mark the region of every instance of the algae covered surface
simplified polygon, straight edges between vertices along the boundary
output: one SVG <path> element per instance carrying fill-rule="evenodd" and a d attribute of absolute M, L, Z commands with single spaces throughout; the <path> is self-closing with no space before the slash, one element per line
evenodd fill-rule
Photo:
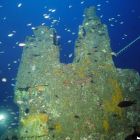
<path fill-rule="evenodd" d="M 20 125 L 18 129 L 18 136 L 20 140 L 24 139 L 41 140 L 123 140 L 134 132 L 133 126 L 136 126 L 139 132 L 140 120 L 140 103 L 138 99 L 140 98 L 140 91 L 138 87 L 140 86 L 140 78 L 138 73 L 133 70 L 116 68 L 112 59 L 113 52 L 110 47 L 110 40 L 107 29 L 107 26 L 101 23 L 100 19 L 96 16 L 95 7 L 90 7 L 85 10 L 83 23 L 79 27 L 78 37 L 75 44 L 75 56 L 72 64 L 64 64 L 59 62 L 59 47 L 55 29 L 44 26 L 38 26 L 34 32 L 34 36 L 30 37 L 27 37 L 25 43 L 26 45 L 23 50 L 22 58 L 18 72 L 15 90 L 15 103 L 19 106 L 20 114 Z M 131 105 L 126 103 L 133 103 L 134 100 L 136 102 Z M 121 106 L 118 105 L 122 102 Z"/>

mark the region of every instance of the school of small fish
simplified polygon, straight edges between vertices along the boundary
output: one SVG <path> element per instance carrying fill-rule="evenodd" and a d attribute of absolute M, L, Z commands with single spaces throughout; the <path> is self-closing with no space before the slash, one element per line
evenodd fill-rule
<path fill-rule="evenodd" d="M 10 48 L 15 49 L 15 53 L 13 50 L 12 54 L 13 52 L 12 59 L 11 56 L 8 60 L 6 57 L 6 63 L 4 68 L 3 69 L 1 64 L 0 67 L 0 83 L 4 86 L 7 84 L 13 88 L 15 87 L 15 83 L 16 79 L 15 80 L 16 75 L 14 75 L 15 77 L 8 76 L 6 72 L 7 70 L 9 73 L 16 70 L 19 64 L 20 60 L 20 55 L 15 56 L 17 49 L 19 53 L 20 52 L 22 48 L 26 46 L 25 42 L 24 44 L 24 39 L 28 32 L 36 29 L 35 27 L 39 25 L 48 25 L 48 22 L 50 27 L 58 27 L 63 21 L 63 17 L 59 16 L 56 16 L 57 12 L 61 10 L 63 10 L 52 7 L 48 7 L 48 5 L 44 5 L 44 7 L 42 7 L 42 11 L 45 11 L 40 16 L 43 20 L 38 24 L 31 21 L 29 21 L 23 25 L 21 26 L 26 27 L 27 30 L 26 35 L 23 35 L 22 39 L 19 39 L 18 34 L 20 34 L 19 28 L 14 26 L 14 23 L 10 23 L 8 15 L 3 16 L 0 16 L 0 22 L 4 24 L 9 24 L 11 27 L 8 28 L 8 32 L 4 33 L 3 33 L 7 42 L 15 42 L 11 44 L 9 43 L 6 44 L 6 42 L 2 40 L 0 35 L 0 58 L 1 56 L 3 60 L 5 58 L 3 57 L 8 55 L 7 48 L 9 49 Z M 114 13 L 114 17 L 109 17 L 106 22 L 111 27 L 108 27 L 112 29 L 118 26 L 124 26 L 126 22 L 127 21 L 124 21 L 120 13 L 118 12 L 119 13 Z M 8 105 L 3 107 L 13 119 L 7 127 L 9 129 L 10 129 L 14 126 L 18 125 L 17 121 L 18 117 L 18 111 L 14 112 L 11 107 Z M 25 10 L 26 5 L 23 0 L 21 3 L 20 1 L 14 5 L 17 12 L 17 14 L 21 14 L 21 18 L 23 18 L 23 22 L 24 21 L 24 17 L 22 17 L 22 15 L 21 10 Z M 102 19 L 106 16 L 102 13 L 103 7 L 102 5 L 104 4 L 109 5 L 111 0 L 105 0 L 103 4 L 102 3 L 100 3 L 96 4 L 96 8 L 100 15 L 101 20 Z M 1 94 L 5 94 L 5 98 L 1 101 L 5 104 L 13 100 L 13 98 L 14 94 L 9 96 L 9 92 L 8 94 L 7 91 L 1 91 L 0 90 Z M 76 31 L 75 31 L 68 26 L 70 25 L 65 25 L 63 28 L 63 32 L 65 32 L 73 36 L 77 35 L 76 34 Z M 118 106 L 122 107 L 131 105 L 134 102 L 128 102 L 124 101 L 126 102 L 121 102 Z M 67 8 L 71 13 L 72 11 L 75 6 L 74 4 L 68 3 Z M 128 38 L 129 37 L 127 33 L 123 33 L 121 39 L 124 40 Z M 82 8 L 86 3 L 86 0 L 85 0 L 78 1 Z M 68 38 L 67 43 L 68 44 L 72 44 L 73 40 Z M 0 5 L 0 14 L 2 9 L 8 5 Z M 32 65 L 31 68 L 33 72 L 36 68 L 36 65 Z M 67 57 L 72 58 L 73 57 L 73 53 L 69 53 Z M 61 35 L 57 34 L 57 39 L 61 39 Z M 23 102 L 19 100 L 17 104 L 22 104 Z M 106 54 L 106 52 L 105 48 L 101 51 Z M 134 13 L 136 12 L 133 9 L 129 12 Z M 115 52 L 110 52 L 112 53 L 110 54 L 115 56 Z M 77 20 L 77 16 L 76 18 L 74 15 L 73 20 Z M 31 100 L 28 102 L 32 102 L 32 98 Z M 19 22 L 19 27 L 20 25 L 20 20 Z"/>

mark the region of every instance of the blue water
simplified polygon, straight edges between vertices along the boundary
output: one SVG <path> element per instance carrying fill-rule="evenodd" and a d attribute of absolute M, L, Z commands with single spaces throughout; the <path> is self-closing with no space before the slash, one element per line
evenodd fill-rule
<path fill-rule="evenodd" d="M 18 109 L 14 103 L 13 98 L 14 92 L 13 92 L 15 81 L 16 76 L 22 52 L 22 48 L 18 46 L 18 42 L 24 42 L 26 35 L 31 36 L 33 32 L 32 31 L 31 27 L 34 27 L 41 25 L 43 23 L 48 26 L 51 26 L 57 29 L 57 34 L 61 36 L 60 44 L 61 46 L 61 52 L 60 61 L 64 63 L 71 63 L 73 58 L 68 59 L 68 54 L 74 51 L 74 42 L 77 37 L 78 27 L 82 22 L 83 18 L 83 14 L 84 8 L 89 7 L 87 6 L 95 5 L 97 9 L 97 13 L 101 18 L 102 22 L 108 25 L 108 28 L 111 41 L 111 47 L 114 52 L 117 52 L 136 38 L 140 35 L 140 0 L 77 0 L 1 0 L 0 3 L 0 67 L 0 111 L 7 113 L 8 118 L 6 122 L 0 125 L 1 133 L 8 128 L 17 126 L 13 123 L 17 123 Z M 140 72 L 140 39 L 124 52 L 117 57 L 113 58 L 116 66 L 123 68 L 131 68 L 135 69 Z M 45 19 L 42 14 L 50 14 L 51 19 Z M 55 24 L 50 23 L 54 20 L 60 21 Z M 49 12 L 48 9 L 55 9 L 55 12 Z M 7 36 L 12 33 L 13 34 L 12 38 Z M 6 78 L 6 82 L 1 81 L 4 78 Z M 71 43 L 68 43 L 68 39 L 72 41 Z M 30 27 L 26 25 L 32 23 Z M 21 7 L 17 6 L 22 3 Z"/>

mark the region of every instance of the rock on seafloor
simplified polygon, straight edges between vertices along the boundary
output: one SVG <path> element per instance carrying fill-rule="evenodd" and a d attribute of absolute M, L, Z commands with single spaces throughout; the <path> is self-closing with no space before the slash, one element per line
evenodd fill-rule
<path fill-rule="evenodd" d="M 64 64 L 59 62 L 59 47 L 57 46 L 56 31 L 44 26 L 38 26 L 34 32 L 34 37 L 27 37 L 25 42 L 26 46 L 24 47 L 20 66 L 18 72 L 15 90 L 15 101 L 19 107 L 20 116 L 19 121 L 18 136 L 20 140 L 24 139 L 41 140 L 124 140 L 137 131 L 137 134 L 140 133 L 140 101 L 138 100 L 140 97 L 140 78 L 138 73 L 133 70 L 116 68 L 112 59 L 112 52 L 110 46 L 110 41 L 106 25 L 102 24 L 100 20 L 96 15 L 94 7 L 85 8 L 85 16 L 82 25 L 79 26 L 79 30 L 78 37 L 75 44 L 75 57 L 72 64 Z"/>

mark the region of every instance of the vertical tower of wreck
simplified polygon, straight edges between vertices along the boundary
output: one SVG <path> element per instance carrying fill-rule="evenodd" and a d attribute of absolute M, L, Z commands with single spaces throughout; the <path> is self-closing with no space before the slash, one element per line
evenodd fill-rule
<path fill-rule="evenodd" d="M 18 105 L 20 114 L 19 123 L 19 139 L 46 140 L 110 140 L 108 139 L 117 140 L 115 139 L 123 140 L 134 131 L 132 125 L 137 127 L 140 125 L 139 108 L 140 104 L 137 99 L 140 95 L 138 90 L 136 90 L 140 80 L 138 73 L 131 70 L 127 70 L 117 69 L 114 65 L 112 58 L 109 38 L 106 25 L 102 24 L 100 20 L 96 15 L 94 7 L 90 7 L 85 10 L 85 15 L 83 23 L 79 28 L 78 38 L 76 42 L 75 58 L 73 64 L 61 64 L 59 61 L 59 53 L 54 29 L 48 29 L 47 27 L 41 26 L 34 30 L 34 36 L 26 39 L 26 45 L 24 49 L 17 77 L 17 81 L 15 91 L 15 101 Z M 126 104 L 131 102 L 132 105 Z M 136 104 L 133 104 L 134 99 Z"/>

